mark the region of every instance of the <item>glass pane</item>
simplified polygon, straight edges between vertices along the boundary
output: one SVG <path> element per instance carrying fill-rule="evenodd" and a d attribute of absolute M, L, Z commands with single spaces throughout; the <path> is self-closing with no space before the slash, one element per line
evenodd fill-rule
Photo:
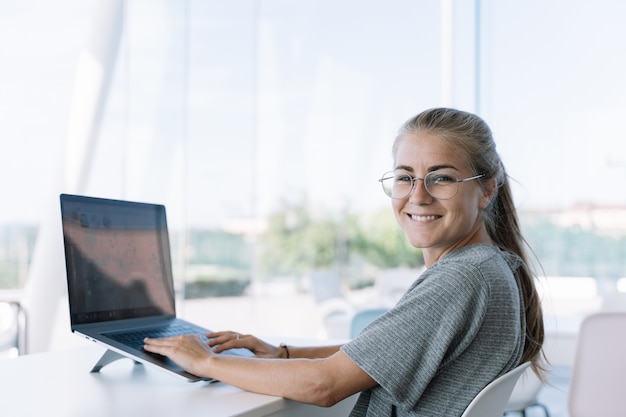
<path fill-rule="evenodd" d="M 0 213 L 0 289 L 22 289 L 26 282 L 38 232 L 47 213 L 58 206 L 57 194 L 61 181 L 60 168 L 64 154 L 68 114 L 77 63 L 94 10 L 94 1 L 71 0 L 60 2 L 48 2 L 36 0 L 4 2 L 0 3 L 0 51 L 2 58 L 0 69 L 0 181 L 3 198 Z"/>
<path fill-rule="evenodd" d="M 344 297 L 346 289 L 371 284 L 376 266 L 364 261 L 364 254 L 353 251 L 350 244 L 357 238 L 354 229 L 382 210 L 387 214 L 388 201 L 376 179 L 391 166 L 390 147 L 396 130 L 407 117 L 439 99 L 439 78 L 439 42 L 416 42 L 430 33 L 424 24 L 439 14 L 439 2 L 358 2 L 306 1 L 293 5 L 278 1 L 248 2 L 231 5 L 220 2 L 193 2 L 190 22 L 188 210 L 191 255 L 187 269 L 188 301 L 185 308 L 189 313 L 213 306 L 232 305 L 233 299 L 200 301 L 203 286 L 207 296 L 220 292 L 229 297 L 242 290 L 249 304 L 239 308 L 239 317 L 220 317 L 235 326 L 263 334 L 285 334 L 310 337 L 326 332 L 320 320 L 321 311 L 319 291 Z M 322 289 L 314 288 L 311 276 L 324 283 Z"/>
<path fill-rule="evenodd" d="M 531 1 L 520 4 L 506 4 L 495 1 L 483 2 L 481 105 L 485 118 L 490 121 L 509 173 L 517 181 L 516 198 L 520 210 L 523 230 L 540 263 L 538 273 L 547 277 L 540 282 L 549 337 L 556 338 L 548 343 L 548 357 L 553 364 L 569 363 L 573 358 L 567 356 L 569 338 L 558 338 L 562 332 L 575 333 L 583 315 L 602 309 L 625 309 L 626 301 L 619 284 L 626 275 L 626 198 L 623 185 L 626 180 L 626 128 L 623 121 L 626 110 L 626 82 L 622 74 L 626 71 L 626 60 L 620 52 L 626 48 L 626 31 L 622 22 L 626 12 L 626 4 L 619 2 L 561 1 Z"/>

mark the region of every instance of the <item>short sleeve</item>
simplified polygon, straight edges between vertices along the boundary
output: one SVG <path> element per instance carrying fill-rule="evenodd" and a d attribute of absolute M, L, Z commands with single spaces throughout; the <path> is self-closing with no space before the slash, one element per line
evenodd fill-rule
<path fill-rule="evenodd" d="M 342 351 L 375 380 L 393 401 L 408 410 L 413 409 L 428 385 L 439 370 L 465 350 L 478 332 L 487 308 L 489 297 L 489 286 L 481 277 L 480 270 L 470 264 L 454 263 L 440 269 L 436 263 L 418 279 L 395 307 L 374 321 L 362 331 L 360 335 L 342 347 Z"/>

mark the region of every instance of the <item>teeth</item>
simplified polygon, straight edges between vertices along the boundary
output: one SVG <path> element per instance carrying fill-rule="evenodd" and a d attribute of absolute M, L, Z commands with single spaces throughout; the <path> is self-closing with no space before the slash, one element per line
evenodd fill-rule
<path fill-rule="evenodd" d="M 421 222 L 427 221 L 431 221 L 436 219 L 439 217 L 433 215 L 425 216 L 411 215 L 412 219 L 416 221 L 423 221 Z"/>

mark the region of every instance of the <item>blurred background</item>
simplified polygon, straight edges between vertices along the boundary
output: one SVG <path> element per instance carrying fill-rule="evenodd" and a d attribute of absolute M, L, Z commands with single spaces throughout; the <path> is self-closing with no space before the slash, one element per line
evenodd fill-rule
<path fill-rule="evenodd" d="M 180 315 L 216 330 L 229 329 L 271 337 L 348 338 L 351 317 L 362 308 L 389 308 L 422 270 L 421 253 L 407 245 L 377 180 L 391 165 L 391 143 L 403 121 L 430 107 L 451 106 L 480 114 L 490 125 L 514 185 L 524 233 L 536 256 L 549 332 L 574 337 L 580 317 L 600 308 L 622 308 L 621 296 L 626 289 L 626 32 L 626 3 L 616 0 L 529 0 L 522 2 L 487 0 L 235 0 L 0 0 L 0 178 L 3 198 L 0 208 L 0 302 L 0 348 L 11 354 L 61 349 L 83 341 L 70 334 L 58 195 L 62 192 L 166 204 Z M 572 351 L 558 348 L 567 363 Z"/>

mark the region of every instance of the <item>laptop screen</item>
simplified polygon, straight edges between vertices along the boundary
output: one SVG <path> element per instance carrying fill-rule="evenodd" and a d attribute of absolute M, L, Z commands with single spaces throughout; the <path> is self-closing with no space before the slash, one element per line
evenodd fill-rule
<path fill-rule="evenodd" d="M 159 205 L 62 194 L 60 198 L 65 251 L 70 312 L 72 325 L 133 318 L 139 318 L 175 314 L 174 293 L 168 232 L 164 205 Z"/>

